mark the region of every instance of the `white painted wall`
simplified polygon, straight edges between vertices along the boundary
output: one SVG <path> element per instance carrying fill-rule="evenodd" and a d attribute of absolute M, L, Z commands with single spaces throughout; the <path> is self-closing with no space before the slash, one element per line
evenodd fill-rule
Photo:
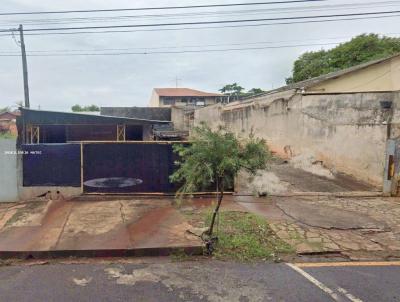
<path fill-rule="evenodd" d="M 0 202 L 11 202 L 18 201 L 17 175 L 17 154 L 8 154 L 11 153 L 16 152 L 16 139 L 0 139 Z"/>

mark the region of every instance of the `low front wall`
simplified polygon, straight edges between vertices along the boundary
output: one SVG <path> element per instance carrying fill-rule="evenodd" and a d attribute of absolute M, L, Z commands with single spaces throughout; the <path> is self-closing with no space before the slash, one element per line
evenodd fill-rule
<path fill-rule="evenodd" d="M 50 198 L 55 200 L 60 198 L 69 199 L 69 198 L 81 195 L 82 192 L 81 187 L 56 186 L 44 186 L 26 187 L 20 186 L 18 192 L 19 200 L 28 200 L 39 196 L 43 196 L 49 192 L 50 192 Z"/>
<path fill-rule="evenodd" d="M 0 202 L 11 202 L 18 201 L 18 188 L 17 181 L 18 183 L 17 172 L 17 164 L 16 143 L 16 139 L 0 139 Z"/>

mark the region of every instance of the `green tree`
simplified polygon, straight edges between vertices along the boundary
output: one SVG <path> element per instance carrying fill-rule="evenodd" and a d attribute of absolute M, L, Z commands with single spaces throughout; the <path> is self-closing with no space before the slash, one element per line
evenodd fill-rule
<path fill-rule="evenodd" d="M 243 94 L 244 88 L 237 84 L 238 83 L 234 83 L 232 84 L 228 84 L 223 87 L 220 89 L 219 90 L 220 92 L 233 98 L 234 99 L 238 100 Z"/>
<path fill-rule="evenodd" d="M 95 105 L 85 106 L 83 107 L 78 104 L 75 105 L 71 107 L 71 109 L 74 112 L 93 112 L 100 111 L 100 109 L 99 107 Z"/>
<path fill-rule="evenodd" d="M 302 54 L 294 63 L 292 72 L 292 76 L 286 79 L 287 84 L 294 83 L 339 70 L 347 68 L 373 60 L 383 58 L 400 52 L 400 38 L 395 38 L 384 36 L 380 36 L 376 34 L 364 34 L 355 37 L 348 42 L 343 43 L 332 49 L 309 52 Z"/>
<path fill-rule="evenodd" d="M 7 107 L 1 108 L 0 109 L 0 113 L 11 111 L 11 109 L 8 105 Z"/>
<path fill-rule="evenodd" d="M 84 107 L 85 110 L 83 111 L 88 111 L 93 112 L 100 111 L 100 108 L 98 106 L 94 105 L 92 105 Z"/>
<path fill-rule="evenodd" d="M 222 128 L 214 131 L 204 124 L 199 127 L 194 128 L 193 134 L 190 145 L 174 145 L 174 150 L 179 156 L 180 160 L 177 162 L 178 168 L 170 177 L 173 182 L 183 183 L 182 187 L 178 190 L 177 195 L 196 192 L 197 190 L 206 188 L 214 185 L 218 193 L 218 201 L 215 209 L 213 213 L 209 229 L 207 233 L 209 237 L 209 242 L 212 242 L 212 238 L 215 219 L 218 213 L 224 194 L 224 190 L 232 186 L 233 182 L 239 171 L 243 169 L 254 175 L 260 169 L 264 169 L 268 160 L 271 156 L 267 148 L 264 140 L 258 139 L 251 135 L 247 140 L 240 140 L 232 133 Z"/>
<path fill-rule="evenodd" d="M 250 96 L 260 94 L 264 92 L 265 92 L 265 91 L 259 88 L 253 88 L 249 90 L 248 90 L 247 94 Z"/>
<path fill-rule="evenodd" d="M 71 108 L 72 111 L 75 112 L 82 112 L 83 110 L 83 109 L 80 105 L 76 104 L 77 105 L 73 105 Z"/>

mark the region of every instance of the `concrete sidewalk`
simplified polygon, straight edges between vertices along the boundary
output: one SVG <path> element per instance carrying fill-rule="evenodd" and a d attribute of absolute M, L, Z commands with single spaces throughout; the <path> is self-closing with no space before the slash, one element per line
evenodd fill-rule
<path fill-rule="evenodd" d="M 0 205 L 0 257 L 38 257 L 93 256 L 166 255 L 178 250 L 193 254 L 198 254 L 202 252 L 202 242 L 198 237 L 190 235 L 185 231 L 191 227 L 183 216 L 171 204 L 172 199 L 141 199 L 86 201 L 80 197 L 79 201 L 35 201 L 24 203 Z"/>
<path fill-rule="evenodd" d="M 266 218 L 271 227 L 280 238 L 295 248 L 298 255 L 334 255 L 343 256 L 353 260 L 390 259 L 400 259 L 400 203 L 398 198 L 372 197 L 344 197 L 320 196 L 293 196 L 291 197 L 273 197 L 256 199 L 252 197 L 236 197 L 235 201 L 247 211 L 257 214 Z"/>

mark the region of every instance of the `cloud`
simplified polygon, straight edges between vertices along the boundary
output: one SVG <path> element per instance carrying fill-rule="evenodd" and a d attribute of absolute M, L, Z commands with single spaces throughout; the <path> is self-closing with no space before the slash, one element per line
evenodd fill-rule
<path fill-rule="evenodd" d="M 36 108 L 59 110 L 69 110 L 72 105 L 78 103 L 85 105 L 92 104 L 108 106 L 147 106 L 152 87 L 175 87 L 175 77 L 180 78 L 180 86 L 200 89 L 208 91 L 216 91 L 227 83 L 236 82 L 248 89 L 255 87 L 267 89 L 283 85 L 285 77 L 289 76 L 293 62 L 303 51 L 321 49 L 321 45 L 307 47 L 204 53 L 131 55 L 113 56 L 28 57 L 31 100 L 31 107 Z M 256 42 L 297 41 L 278 44 L 302 44 L 318 42 L 308 39 L 326 39 L 320 42 L 332 42 L 328 37 L 348 37 L 366 32 L 392 33 L 400 22 L 397 18 L 356 21 L 238 28 L 168 31 L 156 31 L 83 35 L 72 35 L 26 36 L 27 51 L 38 50 L 86 49 L 91 53 L 93 49 L 106 48 L 135 48 L 178 47 L 195 45 L 244 43 L 241 48 Z M 0 57 L 0 108 L 23 99 L 23 91 L 21 61 L 20 57 Z M 106 8 L 111 8 L 110 2 L 105 0 L 80 1 L 76 0 L 54 1 L 7 0 L 2 2 L 2 11 L 19 11 Z M 198 4 L 198 1 L 136 1 L 113 1 L 112 7 L 142 7 Z M 0 51 L 19 51 L 14 41 L 9 37 L 0 37 Z M 41 16 L 12 16 L 6 17 L 0 16 L 0 23 L 10 22 L 16 26 L 21 19 L 45 18 Z M 153 18 L 138 21 L 132 20 L 127 23 L 159 22 Z M 223 0 L 217 3 L 230 3 L 238 1 Z M 98 25 L 104 23 L 86 23 L 83 25 Z M 131 15 L 135 12 L 124 12 L 118 14 Z M 233 16 L 233 20 L 247 16 Z M 205 49 L 203 47 L 185 48 L 188 49 Z M 344 2 L 339 0 L 332 0 L 337 4 Z M 25 28 L 34 27 L 25 23 Z M 52 15 L 51 19 L 61 17 Z M 204 18 L 194 20 L 206 20 L 210 17 Z M 180 19 L 168 19 L 175 22 Z M 201 3 L 212 3 L 205 0 Z"/>

